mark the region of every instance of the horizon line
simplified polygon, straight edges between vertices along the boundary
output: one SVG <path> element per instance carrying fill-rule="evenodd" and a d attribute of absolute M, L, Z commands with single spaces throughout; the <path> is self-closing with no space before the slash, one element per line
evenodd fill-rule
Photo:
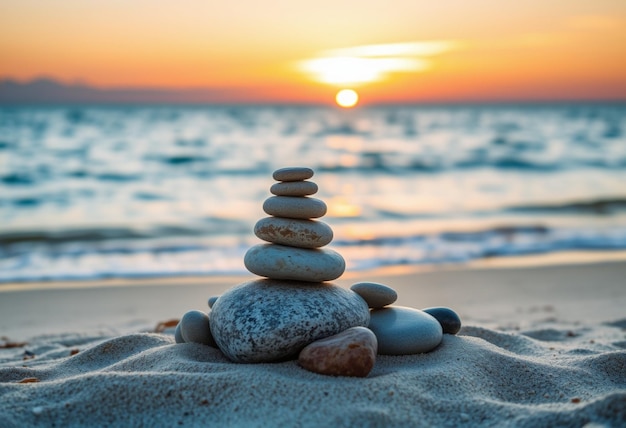
<path fill-rule="evenodd" d="M 245 94 L 241 91 L 252 87 L 240 86 L 218 87 L 214 86 L 190 87 L 145 86 L 103 87 L 93 86 L 85 82 L 65 83 L 52 77 L 41 76 L 30 80 L 22 81 L 9 77 L 0 77 L 0 106 L 24 105 L 57 106 L 87 105 L 102 106 L 157 106 L 161 105 L 196 106 L 273 106 L 333 106 L 333 103 L 312 99 L 296 100 L 264 96 L 260 93 Z M 413 98 L 404 99 L 377 97 L 377 100 L 367 101 L 363 100 L 356 108 L 384 106 L 487 105 L 532 105 L 565 104 L 626 104 L 626 96 L 620 94 L 614 97 L 588 95 L 579 97 L 555 96 L 549 97 L 533 96 L 489 97 L 479 98 L 470 96 L 455 98 L 433 98 L 432 94 L 427 98 Z"/>
<path fill-rule="evenodd" d="M 339 108 L 332 103 L 305 101 L 284 101 L 270 100 L 264 101 L 254 100 L 244 101 L 240 100 L 224 101 L 118 101 L 99 100 L 79 101 L 48 100 L 44 101 L 5 101 L 0 99 L 0 107 L 20 107 L 24 106 L 37 107 L 118 107 L 140 107 L 144 106 L 157 107 L 179 106 L 184 107 L 203 107 L 238 106 L 245 107 L 264 106 L 269 107 L 273 106 L 280 107 L 328 107 Z M 346 110 L 352 110 L 371 107 L 402 106 L 464 106 L 515 105 L 526 106 L 582 104 L 626 104 L 626 99 L 601 98 L 555 99 L 493 99 L 421 100 L 381 101 L 361 104 Z"/>

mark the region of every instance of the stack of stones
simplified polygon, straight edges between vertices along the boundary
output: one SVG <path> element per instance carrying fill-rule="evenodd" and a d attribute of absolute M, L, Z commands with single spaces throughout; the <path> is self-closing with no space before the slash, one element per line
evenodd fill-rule
<path fill-rule="evenodd" d="M 249 271 L 264 278 L 246 282 L 229 290 L 215 301 L 209 314 L 211 331 L 217 345 L 228 358 L 236 362 L 272 362 L 296 357 L 304 347 L 315 341 L 332 336 L 354 327 L 367 327 L 370 317 L 368 306 L 356 293 L 328 282 L 341 276 L 345 268 L 345 260 L 336 252 L 324 247 L 332 241 L 333 233 L 329 226 L 318 219 L 326 214 L 327 208 L 323 201 L 309 196 L 318 191 L 316 183 L 307 180 L 314 175 L 310 168 L 284 168 L 274 172 L 273 177 L 277 182 L 269 189 L 274 195 L 264 202 L 263 209 L 269 216 L 258 221 L 254 229 L 256 236 L 267 242 L 250 247 L 244 258 L 244 264 Z M 371 352 L 373 365 L 376 353 L 375 349 Z"/>
<path fill-rule="evenodd" d="M 244 264 L 249 271 L 264 278 L 249 281 L 227 290 L 222 296 L 209 299 L 210 312 L 190 311 L 185 314 L 176 328 L 175 336 L 178 343 L 193 342 L 218 347 L 231 361 L 243 363 L 273 362 L 297 358 L 302 367 L 323 374 L 365 377 L 373 368 L 377 354 L 402 355 L 429 352 L 441 343 L 443 333 L 456 333 L 460 328 L 460 318 L 449 308 L 433 308 L 420 310 L 392 305 L 398 296 L 394 290 L 382 284 L 364 282 L 355 284 L 348 290 L 328 282 L 342 276 L 346 263 L 337 252 L 324 247 L 332 241 L 333 233 L 329 226 L 318 219 L 326 215 L 327 207 L 323 201 L 310 197 L 318 191 L 317 185 L 309 179 L 314 175 L 310 168 L 283 168 L 274 172 L 273 177 L 278 182 L 271 186 L 272 196 L 264 202 L 263 209 L 269 216 L 258 221 L 254 229 L 255 236 L 267 242 L 250 247 L 244 258 Z"/>
<path fill-rule="evenodd" d="M 333 280 L 342 275 L 345 269 L 345 262 L 341 255 L 331 249 L 321 249 L 332 241 L 333 230 L 325 222 L 313 220 L 324 216 L 328 208 L 323 201 L 308 196 L 316 193 L 318 189 L 316 183 L 307 180 L 315 174 L 310 168 L 284 168 L 274 172 L 273 178 L 279 182 L 271 186 L 270 192 L 275 195 L 265 200 L 262 208 L 270 217 L 263 218 L 256 223 L 254 232 L 257 237 L 270 243 L 257 245 L 249 249 L 244 258 L 244 264 L 249 271 L 260 276 L 271 278 L 312 282 L 316 283 Z"/>

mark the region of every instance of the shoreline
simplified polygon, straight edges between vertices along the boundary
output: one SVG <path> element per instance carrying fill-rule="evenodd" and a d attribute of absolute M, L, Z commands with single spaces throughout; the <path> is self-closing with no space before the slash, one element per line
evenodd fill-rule
<path fill-rule="evenodd" d="M 348 280 L 361 281 L 368 281 L 362 277 L 375 276 L 392 276 L 418 274 L 433 272 L 523 269 L 529 269 L 546 267 L 585 266 L 601 264 L 626 263 L 626 251 L 566 251 L 554 253 L 522 255 L 506 257 L 485 258 L 465 263 L 430 265 L 402 265 L 386 266 L 356 271 L 346 271 L 339 279 L 331 282 L 340 283 Z M 49 289 L 68 289 L 97 287 L 134 286 L 167 286 L 175 283 L 180 284 L 220 284 L 234 281 L 233 284 L 258 277 L 250 273 L 235 274 L 179 275 L 144 277 L 125 277 L 82 279 L 55 279 L 49 280 L 0 282 L 0 293 L 24 290 Z"/>
<path fill-rule="evenodd" d="M 366 281 L 383 283 L 398 291 L 397 305 L 414 307 L 419 309 L 435 306 L 449 306 L 459 314 L 464 323 L 500 329 L 520 328 L 541 320 L 557 320 L 561 322 L 606 322 L 624 318 L 623 309 L 626 305 L 626 291 L 623 286 L 623 279 L 626 275 L 626 261 L 612 261 L 579 265 L 574 264 L 508 267 L 496 266 L 476 266 L 426 270 L 400 267 L 348 273 L 332 283 L 348 288 L 353 283 Z M 207 298 L 221 294 L 227 289 L 242 282 L 259 278 L 251 274 L 238 276 L 160 278 L 154 279 L 113 279 L 101 281 L 20 284 L 0 287 L 0 332 L 15 341 L 38 335 L 103 331 L 118 334 L 150 330 L 159 322 L 179 318 L 187 311 L 193 309 L 208 311 Z"/>

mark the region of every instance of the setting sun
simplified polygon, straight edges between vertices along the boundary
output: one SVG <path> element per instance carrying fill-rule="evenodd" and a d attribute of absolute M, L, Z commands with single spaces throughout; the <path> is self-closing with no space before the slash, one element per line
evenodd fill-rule
<path fill-rule="evenodd" d="M 359 98 L 357 92 L 351 89 L 342 89 L 337 93 L 336 98 L 336 103 L 340 106 L 346 108 L 354 107 L 357 103 Z"/>

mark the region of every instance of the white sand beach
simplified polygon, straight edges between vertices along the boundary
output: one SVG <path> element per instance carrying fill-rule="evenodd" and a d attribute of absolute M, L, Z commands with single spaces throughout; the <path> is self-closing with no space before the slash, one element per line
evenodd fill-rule
<path fill-rule="evenodd" d="M 155 333 L 157 323 L 179 318 L 188 309 L 208 310 L 206 300 L 249 277 L 187 278 L 77 283 L 8 284 L 0 288 L 0 426 L 275 426 L 624 426 L 626 416 L 626 262 L 580 265 L 509 268 L 452 269 L 421 272 L 394 269 L 345 275 L 334 283 L 348 287 L 351 283 L 364 280 L 385 283 L 398 291 L 398 304 L 411 307 L 449 306 L 460 314 L 464 326 L 457 336 L 445 335 L 442 344 L 431 353 L 407 356 L 378 356 L 375 367 L 367 378 L 332 377 L 307 372 L 294 361 L 270 364 L 236 364 L 227 360 L 219 350 L 198 344 L 174 344 L 171 327 Z"/>

